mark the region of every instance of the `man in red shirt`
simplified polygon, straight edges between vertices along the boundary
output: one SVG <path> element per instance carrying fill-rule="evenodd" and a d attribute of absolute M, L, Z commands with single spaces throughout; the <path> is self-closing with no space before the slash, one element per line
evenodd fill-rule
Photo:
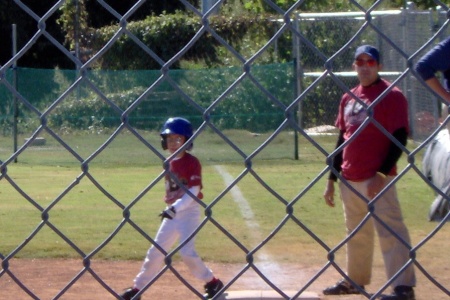
<path fill-rule="evenodd" d="M 327 205 L 334 207 L 334 185 L 340 172 L 342 179 L 339 184 L 344 209 L 347 235 L 354 235 L 347 241 L 347 276 L 335 285 L 325 289 L 323 293 L 327 295 L 358 294 L 364 291 L 364 286 L 370 283 L 373 258 L 374 238 L 374 227 L 377 231 L 388 279 L 393 278 L 409 261 L 410 236 L 404 223 L 394 183 L 392 181 L 397 174 L 396 164 L 402 153 L 402 149 L 397 144 L 406 145 L 408 133 L 408 113 L 407 100 L 400 90 L 378 76 L 381 68 L 379 51 L 374 47 L 366 44 L 357 48 L 353 67 L 357 74 L 360 84 L 344 95 L 341 100 L 336 125 L 340 131 L 336 149 L 331 155 L 332 161 L 330 176 L 325 189 L 324 196 Z M 411 263 L 390 283 L 394 288 L 393 294 L 382 298 L 386 300 L 393 299 L 415 300 L 413 288 L 416 282 L 414 271 Z M 391 233 L 386 227 L 390 228 L 395 234 Z"/>

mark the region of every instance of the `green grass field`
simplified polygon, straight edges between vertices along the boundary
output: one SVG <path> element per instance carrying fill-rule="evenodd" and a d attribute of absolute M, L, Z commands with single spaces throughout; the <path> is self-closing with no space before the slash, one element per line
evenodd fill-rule
<path fill-rule="evenodd" d="M 0 183 L 0 255 L 7 256 L 19 246 L 24 245 L 15 256 L 19 258 L 76 258 L 81 256 L 51 228 L 56 228 L 86 254 L 96 251 L 94 258 L 128 260 L 141 260 L 150 243 L 129 224 L 125 224 L 114 238 L 106 245 L 99 247 L 123 221 L 123 206 L 130 206 L 131 220 L 153 238 L 160 222 L 158 215 L 163 208 L 163 183 L 156 180 L 161 173 L 163 152 L 160 148 L 159 135 L 154 132 L 142 132 L 142 137 L 160 153 L 156 154 L 128 132 L 120 134 L 100 153 L 91 157 L 88 164 L 88 173 L 108 194 L 102 193 L 82 170 L 80 161 L 49 135 L 43 135 L 47 142 L 44 146 L 28 148 L 19 155 L 17 163 L 9 159 L 12 152 L 11 137 L 0 137 L 0 161 L 11 161 L 2 171 Z M 208 131 L 203 133 L 195 140 L 194 153 L 203 162 L 204 203 L 211 206 L 213 219 L 248 249 L 252 249 L 282 223 L 282 227 L 264 247 L 266 252 L 280 262 L 302 261 L 306 264 L 325 264 L 327 251 L 291 219 L 286 220 L 286 203 L 293 207 L 293 216 L 332 249 L 345 237 L 342 211 L 340 203 L 333 209 L 326 206 L 322 197 L 327 175 L 317 179 L 326 166 L 324 154 L 303 137 L 299 138 L 299 160 L 294 159 L 294 135 L 290 132 L 283 132 L 251 160 L 251 170 L 275 192 L 276 196 L 263 187 L 248 169 L 249 163 L 217 135 Z M 411 169 L 397 184 L 406 222 L 415 245 L 427 236 L 439 224 L 427 220 L 428 209 L 434 197 L 432 190 Z M 197 249 L 204 259 L 222 262 L 245 262 L 245 253 L 209 220 L 198 234 Z M 243 217 L 238 204 L 230 193 L 216 200 L 226 187 L 223 177 L 215 168 L 219 165 L 235 178 L 244 174 L 237 185 L 251 208 L 256 227 L 249 227 L 249 220 Z M 84 161 L 107 140 L 108 135 L 73 135 L 61 137 Z M 254 152 L 270 135 L 231 131 L 225 133 L 247 156 Z M 449 226 L 445 226 L 419 250 L 418 257 L 431 255 L 439 261 L 449 236 Z M 318 136 L 313 138 L 324 151 L 333 151 L 336 136 Z M 43 224 L 41 210 L 45 210 L 49 216 L 46 224 Z M 408 164 L 404 154 L 400 163 L 400 170 Z M 415 160 L 420 170 L 421 152 Z M 153 189 L 141 194 L 148 186 L 154 184 Z M 418 146 L 410 142 L 409 149 Z M 11 182 L 24 193 L 20 194 Z"/>

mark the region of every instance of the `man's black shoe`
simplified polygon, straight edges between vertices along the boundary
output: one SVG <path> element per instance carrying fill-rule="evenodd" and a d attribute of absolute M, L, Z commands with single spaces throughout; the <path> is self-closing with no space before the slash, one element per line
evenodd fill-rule
<path fill-rule="evenodd" d="M 343 279 L 342 280 L 338 282 L 333 286 L 327 288 L 323 290 L 323 294 L 326 295 L 340 295 L 355 294 L 359 294 L 362 292 Z M 361 289 L 364 290 L 364 286 L 360 286 Z"/>
<path fill-rule="evenodd" d="M 413 288 L 409 286 L 405 286 L 401 285 L 394 288 L 394 292 L 390 295 L 382 297 L 381 300 L 415 300 L 415 296 Z"/>

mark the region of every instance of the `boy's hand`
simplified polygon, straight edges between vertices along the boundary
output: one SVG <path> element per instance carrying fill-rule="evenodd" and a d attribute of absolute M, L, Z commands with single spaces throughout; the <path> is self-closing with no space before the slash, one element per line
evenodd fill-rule
<path fill-rule="evenodd" d="M 159 215 L 161 218 L 162 221 L 164 218 L 173 219 L 175 216 L 176 212 L 174 207 L 173 206 L 169 206 L 171 207 L 168 207 L 159 214 Z"/>

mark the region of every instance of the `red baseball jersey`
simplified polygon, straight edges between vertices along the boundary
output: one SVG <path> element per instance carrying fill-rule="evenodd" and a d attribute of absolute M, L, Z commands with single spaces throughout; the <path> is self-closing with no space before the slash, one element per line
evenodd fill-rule
<path fill-rule="evenodd" d="M 174 176 L 188 189 L 194 186 L 198 186 L 202 187 L 201 165 L 198 159 L 194 156 L 189 153 L 185 153 L 183 157 L 176 159 L 171 160 L 169 169 L 172 175 L 171 176 L 168 172 L 165 176 L 165 184 L 166 194 L 164 200 L 167 204 L 171 204 L 181 197 L 185 194 L 185 190 L 179 186 L 172 176 Z M 203 199 L 203 194 L 201 192 L 196 196 L 200 199 Z"/>

